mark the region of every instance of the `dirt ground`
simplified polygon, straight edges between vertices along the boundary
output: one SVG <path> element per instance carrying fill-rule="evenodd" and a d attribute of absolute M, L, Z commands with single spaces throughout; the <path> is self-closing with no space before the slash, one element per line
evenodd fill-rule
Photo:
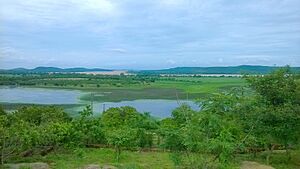
<path fill-rule="evenodd" d="M 256 162 L 248 161 L 244 161 L 243 163 L 242 161 L 241 169 L 276 169 L 272 167 L 267 165 L 260 164 Z"/>

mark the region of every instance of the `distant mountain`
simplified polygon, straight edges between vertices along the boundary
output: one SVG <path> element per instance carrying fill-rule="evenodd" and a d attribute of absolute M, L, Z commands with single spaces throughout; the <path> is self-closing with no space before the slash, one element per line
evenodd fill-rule
<path fill-rule="evenodd" d="M 145 70 L 139 71 L 136 73 L 141 74 L 239 74 L 243 73 L 254 74 L 264 74 L 269 73 L 274 70 L 279 68 L 281 67 L 269 66 L 260 66 L 244 65 L 240 65 L 242 66 L 238 66 L 218 67 L 179 67 L 167 69 L 157 70 Z M 300 67 L 291 67 L 292 72 L 300 72 Z"/>
<path fill-rule="evenodd" d="M 92 69 L 84 68 L 65 68 L 49 67 L 37 67 L 33 69 L 18 68 L 6 70 L 0 70 L 0 72 L 13 73 L 46 73 L 55 72 L 60 73 L 83 72 L 99 72 L 108 71 L 112 71 L 112 70 L 96 68 L 90 68 Z"/>
<path fill-rule="evenodd" d="M 148 75 L 155 74 L 239 74 L 243 73 L 254 74 L 265 74 L 281 67 L 269 66 L 258 66 L 246 65 L 242 65 L 240 66 L 217 67 L 177 67 L 168 69 L 154 70 L 129 71 L 131 72 L 129 73 L 144 74 Z M 90 68 L 92 69 L 79 67 L 75 68 L 68 68 L 46 67 L 37 67 L 33 69 L 17 68 L 8 70 L 0 69 L 0 73 L 47 73 L 54 72 L 61 73 L 84 72 L 94 72 L 113 71 L 113 70 L 97 68 Z M 291 67 L 291 71 L 300 73 L 300 67 Z"/>

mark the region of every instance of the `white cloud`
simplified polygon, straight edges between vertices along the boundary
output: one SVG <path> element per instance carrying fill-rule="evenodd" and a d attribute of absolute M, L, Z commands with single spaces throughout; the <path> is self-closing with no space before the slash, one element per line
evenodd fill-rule
<path fill-rule="evenodd" d="M 109 15 L 115 15 L 117 11 L 116 7 L 117 6 L 110 1 L 106 0 L 83 0 L 79 1 L 77 0 L 73 0 L 74 3 L 77 4 L 78 7 L 84 11 L 90 12 L 96 14 L 96 15 L 100 15 L 105 14 L 106 16 Z"/>
<path fill-rule="evenodd" d="M 183 4 L 188 1 L 183 0 L 162 0 L 160 1 L 161 5 L 177 6 L 183 5 Z"/>
<path fill-rule="evenodd" d="M 266 64 L 273 64 L 269 62 L 272 60 L 276 60 L 276 56 L 272 56 L 274 57 L 267 55 L 261 55 L 257 54 L 259 55 L 243 55 L 237 56 L 235 57 L 239 60 L 237 61 L 243 62 L 247 64 L 257 64 L 261 63 Z"/>
<path fill-rule="evenodd" d="M 167 62 L 167 64 L 173 65 L 177 63 L 175 60 L 169 59 L 165 62 Z"/>
<path fill-rule="evenodd" d="M 272 57 L 268 55 L 238 55 L 240 56 L 236 56 L 236 58 L 241 59 L 258 59 L 262 58 L 269 59 Z"/>
<path fill-rule="evenodd" d="M 3 46 L 1 47 L 0 45 L 0 58 L 12 58 L 12 57 L 14 58 L 19 57 L 20 60 L 20 52 L 15 49 L 15 48 L 7 46 Z"/>
<path fill-rule="evenodd" d="M 124 53 L 128 52 L 124 49 L 120 48 L 112 48 L 114 49 L 110 49 L 110 51 L 118 53 Z"/>
<path fill-rule="evenodd" d="M 60 25 L 67 25 L 84 22 L 89 20 L 93 20 L 93 21 L 109 19 L 118 15 L 119 11 L 116 4 L 108 0 L 50 0 L 4 0 L 0 2 L 0 20 L 17 22 L 31 24 L 48 25 L 46 26 L 59 24 Z"/>

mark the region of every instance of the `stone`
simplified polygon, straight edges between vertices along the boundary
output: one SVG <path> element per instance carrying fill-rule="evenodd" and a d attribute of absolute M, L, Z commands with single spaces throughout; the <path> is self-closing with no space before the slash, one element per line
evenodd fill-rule
<path fill-rule="evenodd" d="M 24 168 L 33 169 L 50 169 L 49 165 L 46 163 L 41 162 L 37 162 L 35 163 L 26 163 L 10 164 L 6 164 L 5 166 L 10 169 L 20 169 Z"/>
<path fill-rule="evenodd" d="M 101 168 L 104 169 L 117 169 L 117 167 L 109 165 L 105 165 Z"/>
<path fill-rule="evenodd" d="M 92 164 L 88 165 L 85 167 L 83 168 L 86 169 L 100 169 L 100 166 L 96 164 Z"/>
<path fill-rule="evenodd" d="M 256 162 L 250 161 L 243 161 L 241 167 L 241 169 L 274 169 L 273 167 L 266 165 L 260 164 Z"/>

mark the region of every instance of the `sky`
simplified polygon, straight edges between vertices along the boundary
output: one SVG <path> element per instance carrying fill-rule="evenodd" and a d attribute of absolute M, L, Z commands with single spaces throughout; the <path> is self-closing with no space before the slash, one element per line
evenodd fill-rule
<path fill-rule="evenodd" d="M 32 68 L 39 66 L 74 67 L 92 67 L 116 69 L 157 69 L 181 66 L 223 66 L 246 65 L 275 65 L 280 66 L 285 65 L 300 66 L 300 0 L 295 0 L 0 0 L 0 69 L 6 69 L 19 67 Z"/>

